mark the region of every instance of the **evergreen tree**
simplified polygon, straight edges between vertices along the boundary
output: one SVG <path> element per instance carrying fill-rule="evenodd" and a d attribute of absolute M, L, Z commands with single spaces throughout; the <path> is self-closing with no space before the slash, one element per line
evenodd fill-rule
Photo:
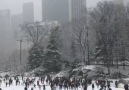
<path fill-rule="evenodd" d="M 43 63 L 43 67 L 47 68 L 48 70 L 48 71 L 52 72 L 50 71 L 56 72 L 61 70 L 61 64 L 62 60 L 61 62 L 61 56 L 59 50 L 58 51 L 59 46 L 58 39 L 59 41 L 58 37 L 59 39 L 58 31 L 59 33 L 59 29 L 57 28 L 56 28 L 52 30 L 50 37 L 50 39 L 46 48 L 45 57 L 45 61 Z"/>
<path fill-rule="evenodd" d="M 27 70 L 32 70 L 39 67 L 41 65 L 44 55 L 43 46 L 41 44 L 37 43 L 35 44 L 30 48 L 29 53 L 27 65 Z"/>

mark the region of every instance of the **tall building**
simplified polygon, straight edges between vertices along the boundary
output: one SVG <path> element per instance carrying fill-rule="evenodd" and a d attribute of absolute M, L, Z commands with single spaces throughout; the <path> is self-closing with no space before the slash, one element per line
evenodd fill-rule
<path fill-rule="evenodd" d="M 121 5 L 124 6 L 124 1 L 126 0 L 114 0 L 115 4 Z"/>
<path fill-rule="evenodd" d="M 0 60 L 2 61 L 6 60 L 5 61 L 9 58 L 9 54 L 12 52 L 13 48 L 13 44 L 12 39 L 13 35 L 11 31 L 11 21 L 10 14 L 10 10 L 0 10 L 0 44 L 1 42 L 0 47 Z"/>
<path fill-rule="evenodd" d="M 10 31 L 10 25 L 11 27 L 10 22 L 10 10 L 0 10 L 0 26 L 1 30 L 0 31 L 5 31 L 3 32 Z"/>
<path fill-rule="evenodd" d="M 21 18 L 23 18 L 23 14 L 14 14 L 16 15 L 11 15 L 11 30 L 13 33 L 13 35 L 16 42 L 18 40 L 16 40 L 18 37 L 18 32 L 19 26 L 23 23 L 23 19 Z"/>
<path fill-rule="evenodd" d="M 58 21 L 60 23 L 64 23 L 69 21 L 69 0 L 42 0 L 42 18 L 43 22 L 49 21 L 48 22 L 54 21 Z"/>
<path fill-rule="evenodd" d="M 82 17 L 86 12 L 86 0 L 69 0 L 69 21 L 74 20 L 72 19 L 76 19 L 76 20 Z"/>
<path fill-rule="evenodd" d="M 31 1 L 30 3 L 27 3 L 23 4 L 23 23 L 29 23 L 34 22 L 34 5 Z"/>

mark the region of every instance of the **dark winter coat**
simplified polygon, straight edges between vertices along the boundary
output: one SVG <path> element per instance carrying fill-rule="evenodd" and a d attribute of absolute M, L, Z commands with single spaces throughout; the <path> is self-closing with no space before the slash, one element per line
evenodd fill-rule
<path fill-rule="evenodd" d="M 84 85 L 84 90 L 87 90 L 87 84 Z"/>
<path fill-rule="evenodd" d="M 26 86 L 24 89 L 24 90 L 28 90 Z"/>
<path fill-rule="evenodd" d="M 112 90 L 110 87 L 109 90 Z"/>
<path fill-rule="evenodd" d="M 32 87 L 31 90 L 34 90 Z"/>
<path fill-rule="evenodd" d="M 125 84 L 124 87 L 125 90 L 128 90 L 128 84 Z"/>
<path fill-rule="evenodd" d="M 92 84 L 92 88 L 94 88 L 94 84 Z"/>

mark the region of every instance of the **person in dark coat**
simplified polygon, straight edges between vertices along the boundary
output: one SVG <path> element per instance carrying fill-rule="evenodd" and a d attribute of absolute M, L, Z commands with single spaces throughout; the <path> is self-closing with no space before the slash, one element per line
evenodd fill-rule
<path fill-rule="evenodd" d="M 37 81 L 37 86 L 39 86 L 39 81 Z"/>
<path fill-rule="evenodd" d="M 87 84 L 84 85 L 84 90 L 87 90 Z"/>
<path fill-rule="evenodd" d="M 44 84 L 43 86 L 43 90 L 46 90 L 46 88 Z"/>
<path fill-rule="evenodd" d="M 87 82 L 85 78 L 84 86 L 84 90 L 87 90 Z"/>
<path fill-rule="evenodd" d="M 24 89 L 24 90 L 28 90 L 26 86 Z"/>
<path fill-rule="evenodd" d="M 109 90 L 112 90 L 110 87 Z"/>
<path fill-rule="evenodd" d="M 128 84 L 125 84 L 124 87 L 125 90 L 128 90 Z"/>
<path fill-rule="evenodd" d="M 102 87 L 98 90 L 103 90 Z"/>
<path fill-rule="evenodd" d="M 0 90 L 2 90 L 2 88 L 0 88 Z"/>
<path fill-rule="evenodd" d="M 92 90 L 94 90 L 94 84 L 92 84 Z"/>
<path fill-rule="evenodd" d="M 115 87 L 118 88 L 118 83 L 119 82 L 115 81 Z"/>
<path fill-rule="evenodd" d="M 109 90 L 110 87 L 110 82 L 107 82 L 107 86 Z"/>
<path fill-rule="evenodd" d="M 34 90 L 32 87 L 31 90 Z"/>

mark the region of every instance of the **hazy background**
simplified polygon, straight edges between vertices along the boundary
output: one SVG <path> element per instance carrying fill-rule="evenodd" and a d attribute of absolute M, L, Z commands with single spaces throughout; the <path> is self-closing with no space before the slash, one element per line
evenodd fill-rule
<path fill-rule="evenodd" d="M 34 11 L 35 21 L 41 21 L 42 20 L 41 11 L 42 11 L 41 8 L 41 0 L 0 0 L 0 10 L 5 9 L 10 9 L 12 14 L 15 14 L 22 13 L 22 7 L 23 3 L 29 2 L 33 2 L 34 4 Z M 87 0 L 87 5 L 88 7 L 95 6 L 98 1 L 103 1 L 101 0 Z"/>
<path fill-rule="evenodd" d="M 29 2 L 33 2 L 34 4 L 34 21 L 42 21 L 42 0 L 0 0 L 0 10 L 9 9 L 11 11 L 11 15 L 13 15 L 12 17 L 12 19 L 15 14 L 19 19 L 20 14 L 22 14 L 23 6 L 23 4 Z M 9 60 L 11 54 L 11 58 L 14 59 L 12 58 L 17 57 L 16 59 L 18 62 L 19 58 L 18 56 L 20 55 L 16 55 L 14 56 L 13 54 L 14 50 L 16 54 L 19 54 L 19 41 L 18 43 L 17 38 L 14 39 L 12 35 L 13 31 L 11 30 L 12 31 L 5 33 L 7 34 L 3 34 L 6 32 L 4 30 L 2 33 L 1 27 L 3 26 L 0 26 L 0 65 L 1 67 L 1 62 L 5 63 L 5 62 Z M 106 1 L 104 0 L 87 0 L 87 6 L 88 8 L 96 6 L 97 2 L 102 1 Z M 27 44 L 29 43 L 24 42 L 22 43 L 22 47 L 23 47 L 25 43 Z M 23 51 L 22 55 L 24 55 L 26 51 Z M 127 3 L 128 0 L 125 0 L 125 3 Z M 13 22 L 17 22 L 15 23 L 13 24 L 16 24 L 18 22 L 16 21 Z M 29 47 L 24 47 L 27 48 Z M 110 0 L 106 0 L 108 1 Z M 13 20 L 15 20 L 14 18 Z M 7 36 L 7 40 L 6 38 Z M 3 63 L 2 65 L 4 65 Z"/>

